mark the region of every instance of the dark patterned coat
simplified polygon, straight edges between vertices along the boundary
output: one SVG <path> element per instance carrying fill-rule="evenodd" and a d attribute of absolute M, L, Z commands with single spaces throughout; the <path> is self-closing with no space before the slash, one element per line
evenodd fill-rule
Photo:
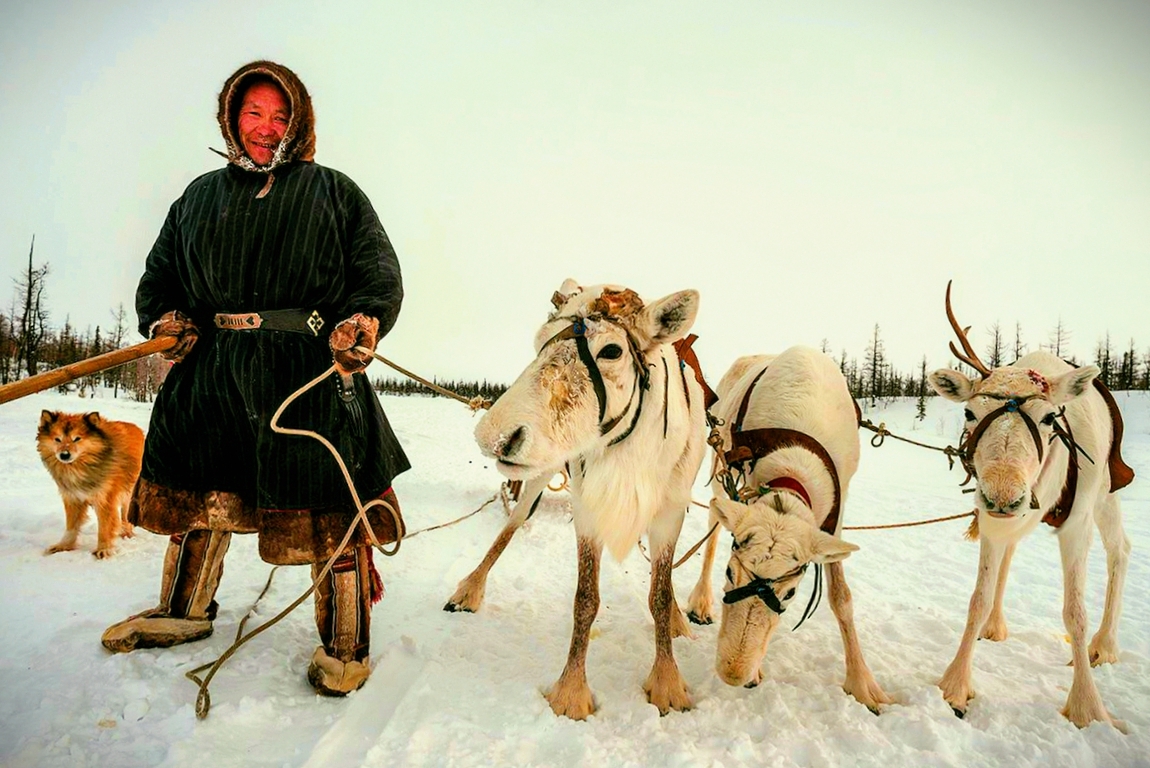
<path fill-rule="evenodd" d="M 403 296 L 399 265 L 393 249 L 367 197 L 348 176 L 310 161 L 315 143 L 311 106 L 302 84 L 289 70 L 261 61 L 229 80 L 220 96 L 220 118 L 231 161 L 225 168 L 198 177 L 172 206 L 147 261 L 135 298 L 142 334 L 166 311 L 179 310 L 192 318 L 202 334 L 189 354 L 172 368 L 158 394 L 149 428 L 137 505 L 189 506 L 186 516 L 204 515 L 195 502 L 209 492 L 238 497 L 249 511 L 317 509 L 349 505 L 352 497 L 329 451 L 311 438 L 273 434 L 268 423 L 282 400 L 333 364 L 326 337 L 336 323 L 358 312 L 378 318 L 380 338 L 394 326 Z M 354 397 L 341 397 L 334 373 L 285 410 L 281 425 L 318 431 L 339 448 L 363 500 L 378 497 L 409 464 L 365 375 L 354 375 Z M 291 97 L 292 117 L 280 151 L 269 166 L 257 169 L 240 153 L 234 122 L 236 107 L 248 76 L 272 76 Z M 213 315 L 298 308 L 318 311 L 324 321 L 319 333 L 264 330 L 217 330 Z M 133 510 L 147 528 L 149 510 Z M 176 520 L 156 532 L 181 527 Z M 157 507 L 150 517 L 167 514 Z"/>

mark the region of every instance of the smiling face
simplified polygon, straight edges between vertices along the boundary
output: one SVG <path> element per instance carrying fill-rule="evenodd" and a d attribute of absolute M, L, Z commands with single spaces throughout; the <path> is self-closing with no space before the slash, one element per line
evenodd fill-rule
<path fill-rule="evenodd" d="M 244 94 L 238 115 L 237 126 L 241 143 L 246 154 L 257 166 L 265 166 L 271 163 L 289 125 L 291 113 L 286 95 L 279 87 L 268 81 L 258 81 L 249 87 Z"/>

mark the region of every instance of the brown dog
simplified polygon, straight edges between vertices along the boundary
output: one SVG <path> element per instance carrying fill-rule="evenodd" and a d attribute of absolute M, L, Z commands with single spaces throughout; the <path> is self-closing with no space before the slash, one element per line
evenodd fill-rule
<path fill-rule="evenodd" d="M 66 532 L 59 542 L 46 550 L 45 554 L 73 550 L 81 527 L 86 520 L 89 504 L 97 510 L 98 540 L 93 555 L 100 559 L 112 556 L 116 536 L 132 537 L 133 527 L 127 520 L 128 505 L 134 485 L 141 470 L 144 435 L 139 427 L 131 423 L 103 419 L 98 413 L 68 414 L 43 410 L 37 436 L 37 448 L 43 462 L 55 481 L 64 503 L 66 518 Z"/>

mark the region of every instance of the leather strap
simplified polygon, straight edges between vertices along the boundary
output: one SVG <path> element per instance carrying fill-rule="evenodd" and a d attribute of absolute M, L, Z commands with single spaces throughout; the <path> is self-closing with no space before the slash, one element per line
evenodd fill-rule
<path fill-rule="evenodd" d="M 841 509 L 841 489 L 839 477 L 832 458 L 823 446 L 814 438 L 802 432 L 781 428 L 765 428 L 746 431 L 732 432 L 732 449 L 726 452 L 725 457 L 728 465 L 734 466 L 749 461 L 753 463 L 773 452 L 788 447 L 800 447 L 814 454 L 822 461 L 832 480 L 833 486 L 833 498 L 830 511 L 820 527 L 823 531 L 833 535 L 837 527 Z"/>
<path fill-rule="evenodd" d="M 297 309 L 285 309 L 283 310 L 265 310 L 257 312 L 239 313 L 216 313 L 213 318 L 214 326 L 222 330 L 240 331 L 255 330 L 268 330 L 294 332 L 317 336 L 327 323 L 317 310 Z"/>

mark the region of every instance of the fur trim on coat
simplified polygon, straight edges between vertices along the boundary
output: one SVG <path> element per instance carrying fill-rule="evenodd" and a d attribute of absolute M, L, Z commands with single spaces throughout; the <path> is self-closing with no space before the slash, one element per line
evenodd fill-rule
<path fill-rule="evenodd" d="M 240 533 L 259 532 L 258 548 L 262 560 L 274 565 L 296 565 L 327 562 L 357 514 L 352 503 L 317 509 L 287 510 L 268 510 L 244 503 L 238 494 L 219 491 L 198 492 L 175 489 L 139 478 L 129 506 L 129 519 L 133 524 L 160 535 L 180 534 L 199 529 Z M 379 496 L 396 510 L 398 522 L 384 506 L 373 506 L 367 511 L 368 520 L 380 544 L 390 544 L 405 535 L 405 527 L 394 491 L 389 489 Z M 370 546 L 371 542 L 360 525 L 349 542 L 351 548 Z"/>
<path fill-rule="evenodd" d="M 314 160 L 316 143 L 314 111 L 310 97 L 303 83 L 293 71 L 282 65 L 270 61 L 260 60 L 242 66 L 226 80 L 218 98 L 217 120 L 226 145 L 228 161 L 248 171 L 269 173 L 277 167 L 295 160 L 310 162 Z M 251 81 L 268 78 L 277 83 L 287 96 L 291 112 L 288 128 L 271 162 L 266 166 L 257 166 L 244 152 L 238 130 L 238 114 L 243 94 Z"/>

